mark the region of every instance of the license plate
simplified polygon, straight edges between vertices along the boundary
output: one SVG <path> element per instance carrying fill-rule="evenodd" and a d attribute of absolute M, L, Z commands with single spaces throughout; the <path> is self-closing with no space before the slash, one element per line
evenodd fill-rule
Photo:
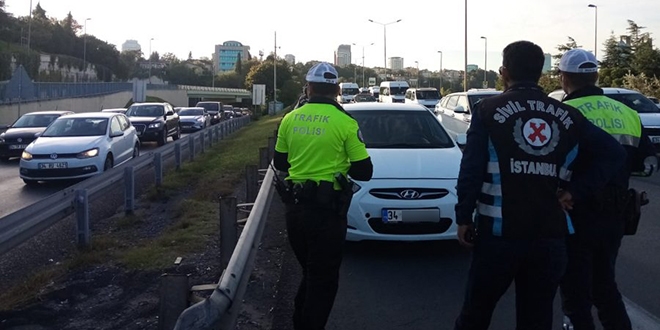
<path fill-rule="evenodd" d="M 653 136 L 649 137 L 651 138 L 652 143 L 656 143 L 660 144 L 660 136 Z"/>
<path fill-rule="evenodd" d="M 404 222 L 409 223 L 434 222 L 440 222 L 440 210 L 436 208 L 430 209 L 383 209 L 381 214 L 383 223 L 400 223 Z"/>
<path fill-rule="evenodd" d="M 65 169 L 68 167 L 68 163 L 66 162 L 59 162 L 57 163 L 39 163 L 39 169 Z"/>
<path fill-rule="evenodd" d="M 9 145 L 9 149 L 14 149 L 12 150 L 19 149 L 24 149 L 28 146 L 25 144 L 20 144 L 18 145 Z"/>

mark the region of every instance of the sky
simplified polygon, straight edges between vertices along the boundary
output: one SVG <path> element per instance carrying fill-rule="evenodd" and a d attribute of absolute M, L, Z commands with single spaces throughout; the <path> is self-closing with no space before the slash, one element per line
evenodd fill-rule
<path fill-rule="evenodd" d="M 195 58 L 210 57 L 216 45 L 233 39 L 249 46 L 254 56 L 261 50 L 267 54 L 273 51 L 277 32 L 278 55 L 293 54 L 300 63 L 315 60 L 332 62 L 334 52 L 340 44 L 375 45 L 364 47 L 364 63 L 369 67 L 384 66 L 384 35 L 382 26 L 368 21 L 387 23 L 401 19 L 401 22 L 387 26 L 387 57 L 403 57 L 405 66 L 415 68 L 417 60 L 421 69 L 438 70 L 440 66 L 440 55 L 437 51 L 442 51 L 442 68 L 461 70 L 464 66 L 464 1 L 429 1 L 408 3 L 390 0 L 370 1 L 334 0 L 325 5 L 306 0 L 272 0 L 231 1 L 198 0 L 176 1 L 136 0 L 115 0 L 109 5 L 102 5 L 90 0 L 40 0 L 41 5 L 50 17 L 64 18 L 69 11 L 82 24 L 87 17 L 87 32 L 120 48 L 126 39 L 137 39 L 145 53 L 149 51 L 150 37 L 152 50 L 163 54 L 169 52 L 186 59 L 190 51 Z M 585 49 L 594 50 L 595 10 L 587 5 L 591 3 L 598 5 L 598 57 L 602 60 L 602 43 L 613 31 L 615 35 L 625 34 L 628 19 L 632 19 L 656 37 L 660 36 L 660 1 L 654 0 L 621 1 L 617 0 L 596 0 L 592 2 L 576 0 L 499 0 L 467 0 L 467 19 L 468 62 L 482 68 L 487 54 L 487 69 L 496 71 L 502 63 L 501 51 L 508 43 L 518 40 L 530 40 L 541 46 L 545 52 L 555 54 L 557 45 L 565 43 L 570 35 Z M 28 16 L 31 0 L 6 0 L 6 10 L 16 16 Z M 362 65 L 362 46 L 353 46 L 353 64 Z M 484 40 L 481 36 L 487 37 L 487 53 Z M 33 0 L 34 7 L 39 0 Z"/>

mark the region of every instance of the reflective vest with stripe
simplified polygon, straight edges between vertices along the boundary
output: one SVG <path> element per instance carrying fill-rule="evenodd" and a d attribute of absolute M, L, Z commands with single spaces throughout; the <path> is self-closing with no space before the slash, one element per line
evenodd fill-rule
<path fill-rule="evenodd" d="M 638 113 L 624 104 L 608 97 L 604 95 L 593 95 L 570 100 L 563 102 L 576 108 L 591 122 L 611 135 L 623 145 L 637 147 L 641 137 L 641 122 Z"/>

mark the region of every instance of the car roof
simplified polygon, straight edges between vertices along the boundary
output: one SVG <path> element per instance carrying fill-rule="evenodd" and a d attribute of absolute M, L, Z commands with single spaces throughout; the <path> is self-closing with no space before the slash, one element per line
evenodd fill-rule
<path fill-rule="evenodd" d="M 352 111 L 372 111 L 376 110 L 385 111 L 429 111 L 426 107 L 418 104 L 407 103 L 376 103 L 373 102 L 369 103 L 353 103 L 344 105 L 344 109 L 349 112 Z"/>
<path fill-rule="evenodd" d="M 110 118 L 114 116 L 121 115 L 121 114 L 109 112 L 87 112 L 83 113 L 77 113 L 64 116 L 62 116 L 62 118 L 66 117 L 67 118 Z"/>
<path fill-rule="evenodd" d="M 437 89 L 432 87 L 424 87 L 422 88 L 411 88 L 412 90 L 423 91 L 437 91 Z"/>
<path fill-rule="evenodd" d="M 492 89 L 471 89 L 466 92 L 457 92 L 446 95 L 445 97 L 449 96 L 460 95 L 497 95 L 502 93 L 502 91 L 500 91 Z"/>
<path fill-rule="evenodd" d="M 641 93 L 635 90 L 628 89 L 624 88 L 612 87 L 604 87 L 603 90 L 604 94 L 641 94 Z M 562 93 L 566 94 L 563 90 L 559 89 L 548 94 Z"/>
<path fill-rule="evenodd" d="M 201 107 L 178 107 L 179 110 L 206 110 L 205 108 Z"/>
<path fill-rule="evenodd" d="M 102 109 L 102 111 L 110 111 L 123 110 L 127 110 L 127 108 L 105 108 L 107 109 Z"/>
<path fill-rule="evenodd" d="M 60 115 L 68 113 L 73 113 L 73 111 L 65 110 L 54 110 L 50 111 L 39 111 L 27 113 L 24 115 L 36 115 L 55 114 L 60 114 Z"/>
<path fill-rule="evenodd" d="M 135 103 L 130 106 L 138 105 L 136 106 L 147 105 L 163 105 L 168 104 L 165 102 L 145 102 L 141 103 Z"/>

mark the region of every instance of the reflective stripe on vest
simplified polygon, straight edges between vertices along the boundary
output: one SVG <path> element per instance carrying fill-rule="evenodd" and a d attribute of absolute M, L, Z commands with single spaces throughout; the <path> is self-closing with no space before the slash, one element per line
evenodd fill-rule
<path fill-rule="evenodd" d="M 641 122 L 637 112 L 622 103 L 603 95 L 593 95 L 570 100 L 563 102 L 576 108 L 591 122 L 611 135 L 623 145 L 638 147 L 641 136 Z"/>

